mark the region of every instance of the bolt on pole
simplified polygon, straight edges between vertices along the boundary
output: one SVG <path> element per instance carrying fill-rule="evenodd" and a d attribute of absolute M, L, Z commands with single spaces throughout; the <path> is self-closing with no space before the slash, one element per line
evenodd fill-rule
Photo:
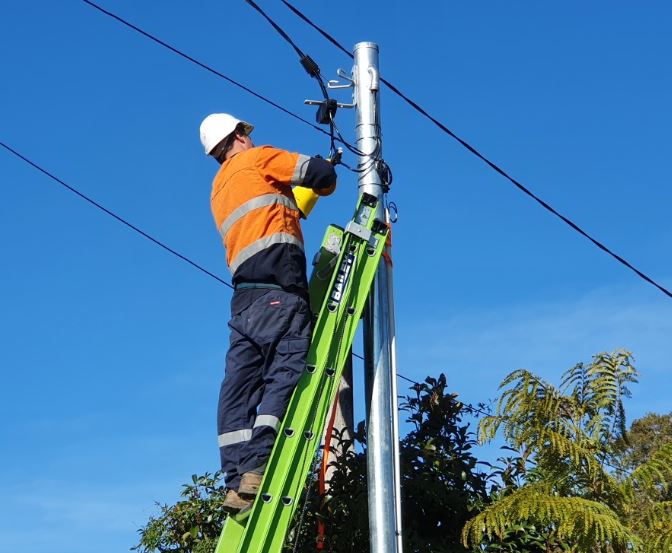
<path fill-rule="evenodd" d="M 367 407 L 367 445 L 368 495 L 371 553 L 402 553 L 398 429 L 396 383 L 396 364 L 392 270 L 388 244 L 375 276 L 364 316 L 364 349 Z M 355 45 L 353 75 L 356 110 L 356 145 L 362 154 L 359 160 L 359 190 L 375 196 L 379 199 L 377 217 L 389 224 L 389 215 L 384 204 L 384 187 L 374 161 L 382 157 L 382 146 L 380 116 L 380 83 L 378 67 L 379 50 L 376 43 L 362 42 Z"/>

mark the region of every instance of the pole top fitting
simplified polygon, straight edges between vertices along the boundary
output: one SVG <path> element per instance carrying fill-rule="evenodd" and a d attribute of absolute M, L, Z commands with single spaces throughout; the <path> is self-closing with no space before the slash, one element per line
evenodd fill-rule
<path fill-rule="evenodd" d="M 379 50 L 378 44 L 373 42 L 358 42 L 360 43 L 355 44 L 354 48 L 353 53 L 357 51 L 358 49 L 363 48 L 367 48 L 372 49 L 378 52 Z"/>

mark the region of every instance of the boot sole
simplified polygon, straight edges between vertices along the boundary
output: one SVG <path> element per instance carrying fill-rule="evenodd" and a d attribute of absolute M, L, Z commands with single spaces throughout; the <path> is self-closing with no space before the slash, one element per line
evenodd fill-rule
<path fill-rule="evenodd" d="M 238 492 L 239 496 L 246 499 L 255 499 L 258 494 L 258 488 L 256 489 L 248 488 L 243 490 L 239 489 Z"/>

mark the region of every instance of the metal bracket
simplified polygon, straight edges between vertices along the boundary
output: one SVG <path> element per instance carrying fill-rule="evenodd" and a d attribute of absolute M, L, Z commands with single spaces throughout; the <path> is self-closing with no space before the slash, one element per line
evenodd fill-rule
<path fill-rule="evenodd" d="M 352 88 L 354 85 L 350 83 L 342 84 L 337 80 L 329 80 L 326 86 L 330 89 L 343 89 Z"/>
<path fill-rule="evenodd" d="M 312 100 L 306 99 L 305 101 L 304 99 L 304 104 L 309 105 L 321 105 L 325 103 L 325 101 L 323 100 Z M 337 101 L 336 105 L 340 108 L 351 108 L 355 106 L 355 104 L 350 104 L 338 103 Z"/>
<path fill-rule="evenodd" d="M 338 76 L 347 82 L 343 83 L 337 80 L 329 80 L 327 84 L 327 88 L 332 89 L 343 89 L 354 88 L 354 81 L 343 69 L 339 68 L 337 71 Z M 355 103 L 337 103 L 337 107 L 342 108 L 355 108 Z M 310 105 L 319 105 L 325 102 L 323 101 L 309 100 L 305 100 L 304 103 Z"/>
<path fill-rule="evenodd" d="M 339 89 L 354 88 L 354 80 L 346 73 L 344 69 L 340 68 L 337 71 L 338 76 L 347 82 L 343 84 L 336 80 L 329 80 L 327 86 L 331 89 Z"/>
<path fill-rule="evenodd" d="M 360 238 L 370 244 L 375 245 L 377 244 L 377 239 L 373 235 L 372 231 L 361 225 L 351 220 L 346 226 L 344 232 L 348 233 L 348 232 Z"/>

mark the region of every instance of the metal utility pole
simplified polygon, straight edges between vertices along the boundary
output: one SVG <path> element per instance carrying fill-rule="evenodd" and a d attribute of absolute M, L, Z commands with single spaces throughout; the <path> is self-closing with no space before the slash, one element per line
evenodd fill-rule
<path fill-rule="evenodd" d="M 367 414 L 368 495 L 371 553 L 402 553 L 397 398 L 395 337 L 391 255 L 389 243 L 377 271 L 364 316 L 364 342 Z M 376 43 L 362 42 L 355 45 L 352 77 L 354 82 L 354 101 L 356 109 L 356 147 L 361 151 L 360 164 L 359 191 L 378 196 L 378 218 L 389 223 L 390 217 L 383 200 L 384 184 L 378 170 L 377 160 L 382 159 L 382 145 L 380 119 L 380 83 L 378 67 L 379 50 Z"/>

